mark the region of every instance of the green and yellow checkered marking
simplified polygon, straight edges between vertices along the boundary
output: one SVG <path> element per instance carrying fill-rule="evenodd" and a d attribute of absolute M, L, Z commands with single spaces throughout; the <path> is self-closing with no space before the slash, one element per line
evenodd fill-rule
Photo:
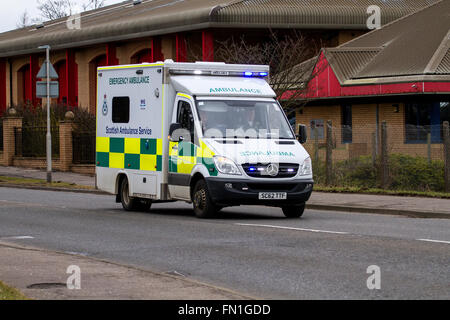
<path fill-rule="evenodd" d="M 104 137 L 97 137 L 96 142 L 96 165 L 99 167 L 153 171 L 162 171 L 162 139 L 128 138 Z"/>
<path fill-rule="evenodd" d="M 170 142 L 169 149 L 169 172 L 174 173 L 190 174 L 194 166 L 198 164 L 202 164 L 206 166 L 211 176 L 217 176 L 217 171 L 215 168 L 213 160 L 214 153 L 212 151 L 203 141 L 200 141 L 200 147 L 194 144 L 189 142 Z M 177 145 L 177 148 L 172 148 Z"/>

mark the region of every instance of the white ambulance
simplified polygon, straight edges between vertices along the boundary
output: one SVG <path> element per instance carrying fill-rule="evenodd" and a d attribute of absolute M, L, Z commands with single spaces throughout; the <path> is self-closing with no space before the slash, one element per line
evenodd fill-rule
<path fill-rule="evenodd" d="M 102 67 L 97 69 L 97 111 L 96 172 L 98 188 L 116 195 L 116 202 L 121 202 L 125 210 L 148 210 L 152 203 L 180 200 L 192 203 L 196 216 L 203 218 L 214 217 L 222 207 L 242 205 L 265 205 L 281 208 L 286 217 L 300 217 L 311 194 L 313 186 L 312 168 L 310 157 L 302 145 L 306 140 L 306 128 L 300 125 L 297 137 L 268 83 L 269 66 L 237 65 L 207 62 L 187 63 L 176 63 L 171 60 L 159 63 Z"/>

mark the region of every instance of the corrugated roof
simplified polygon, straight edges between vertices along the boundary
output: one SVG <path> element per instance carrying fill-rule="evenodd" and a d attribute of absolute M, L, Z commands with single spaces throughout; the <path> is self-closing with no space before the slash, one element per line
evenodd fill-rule
<path fill-rule="evenodd" d="M 134 5 L 129 1 L 83 13 L 81 17 L 81 30 L 68 30 L 65 18 L 45 23 L 43 28 L 38 29 L 31 27 L 0 34 L 0 57 L 35 52 L 38 45 L 48 44 L 57 49 L 115 41 L 176 32 L 216 27 L 236 27 L 318 29 L 322 28 L 333 29 L 366 29 L 367 11 L 368 5 L 379 5 L 382 11 L 382 22 L 386 23 L 440 0 L 241 0 L 155 0 L 149 1 L 143 0 L 141 4 Z"/>
<path fill-rule="evenodd" d="M 332 67 L 336 75 L 341 82 L 354 76 L 370 62 L 381 50 L 380 48 L 352 48 L 350 49 L 325 49 L 325 53 L 328 61 Z"/>
<path fill-rule="evenodd" d="M 416 12 L 399 19 L 377 30 L 367 33 L 336 48 L 322 49 L 326 58 L 341 84 L 350 84 L 358 80 L 367 79 L 371 81 L 395 79 L 394 83 L 401 81 L 402 77 L 419 76 L 426 76 L 430 79 L 443 80 L 442 76 L 450 75 L 450 0 L 440 0 L 440 1 Z"/>
<path fill-rule="evenodd" d="M 450 1 L 444 0 L 426 9 L 420 11 L 412 15 L 399 20 L 395 23 L 390 24 L 379 30 L 343 45 L 343 49 L 356 46 L 360 46 L 364 43 L 373 46 L 378 46 L 384 49 L 362 69 L 355 77 L 360 78 L 367 78 L 393 76 L 416 75 L 426 73 L 426 69 L 432 59 L 445 42 L 450 40 L 446 38 L 450 27 Z"/>
<path fill-rule="evenodd" d="M 334 27 L 341 28 L 345 27 L 352 29 L 367 29 L 367 7 L 374 5 L 378 5 L 381 9 L 382 13 L 381 17 L 383 25 L 403 16 L 436 2 L 438 0 L 243 0 L 224 6 L 217 14 L 217 21 L 225 23 L 238 24 L 282 26 L 291 25 L 292 27 L 299 26 L 315 28 L 330 28 Z"/>
<path fill-rule="evenodd" d="M 450 74 L 450 49 L 447 49 L 447 51 L 442 60 L 436 69 L 436 74 Z"/>
<path fill-rule="evenodd" d="M 217 0 L 155 0 L 151 1 L 144 1 L 140 4 L 134 5 L 129 1 L 83 13 L 81 17 L 81 29 L 68 29 L 66 24 L 67 18 L 47 22 L 43 28 L 38 29 L 31 27 L 0 34 L 0 56 L 18 55 L 36 51 L 37 46 L 44 44 L 49 44 L 55 49 L 66 48 L 107 42 L 117 40 L 123 40 L 180 31 L 185 31 L 191 28 L 207 27 L 212 9 L 223 1 Z"/>

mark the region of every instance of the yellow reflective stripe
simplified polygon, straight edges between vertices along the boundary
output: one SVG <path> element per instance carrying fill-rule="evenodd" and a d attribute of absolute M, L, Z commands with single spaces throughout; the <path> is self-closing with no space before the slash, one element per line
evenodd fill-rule
<path fill-rule="evenodd" d="M 173 148 L 174 146 L 178 146 L 178 142 L 174 142 L 170 141 L 169 144 L 169 156 L 177 156 L 178 154 L 178 150 L 177 148 Z"/>
<path fill-rule="evenodd" d="M 110 148 L 109 139 L 108 137 L 96 137 L 96 151 L 99 152 L 109 152 Z"/>
<path fill-rule="evenodd" d="M 184 160 L 180 159 L 182 157 L 179 157 L 177 163 L 177 173 L 179 173 L 190 174 L 195 164 L 188 162 L 182 161 Z"/>
<path fill-rule="evenodd" d="M 140 170 L 152 171 L 156 171 L 157 161 L 157 155 L 153 155 L 141 154 L 140 157 Z"/>
<path fill-rule="evenodd" d="M 186 164 L 195 164 L 196 162 L 196 157 L 190 156 L 179 156 L 178 158 L 184 162 Z"/>
<path fill-rule="evenodd" d="M 140 138 L 125 138 L 124 141 L 124 152 L 130 154 L 140 154 L 140 145 L 141 141 Z"/>
<path fill-rule="evenodd" d="M 211 158 L 214 156 L 214 152 L 201 140 L 200 141 L 200 148 L 198 148 L 197 153 L 199 153 L 197 156 L 205 158 Z"/>
<path fill-rule="evenodd" d="M 158 139 L 157 142 L 157 153 L 158 155 L 162 155 L 163 151 L 163 148 L 162 139 Z"/>
<path fill-rule="evenodd" d="M 158 63 L 154 64 L 147 64 L 131 65 L 119 66 L 103 67 L 99 67 L 98 70 L 106 70 L 123 69 L 135 68 L 144 67 L 162 66 L 165 64 L 161 63 Z"/>
<path fill-rule="evenodd" d="M 161 98 L 162 96 L 161 115 L 161 137 L 164 137 L 164 93 L 165 89 L 164 86 L 164 82 L 162 85 L 162 91 Z M 158 139 L 157 144 L 157 154 L 163 155 L 162 154 L 162 140 Z"/>
<path fill-rule="evenodd" d="M 178 93 L 177 95 L 188 99 L 192 99 L 193 98 L 189 95 L 182 93 Z"/>
<path fill-rule="evenodd" d="M 109 167 L 112 168 L 116 168 L 123 169 L 124 167 L 124 160 L 125 154 L 123 153 L 109 153 Z"/>

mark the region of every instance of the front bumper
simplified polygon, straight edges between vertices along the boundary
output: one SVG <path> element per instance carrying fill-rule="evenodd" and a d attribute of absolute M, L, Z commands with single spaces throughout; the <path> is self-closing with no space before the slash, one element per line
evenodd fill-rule
<path fill-rule="evenodd" d="M 231 180 L 227 179 L 210 177 L 206 179 L 207 186 L 211 197 L 214 203 L 220 206 L 255 205 L 262 205 L 282 207 L 282 206 L 297 205 L 304 203 L 309 199 L 313 189 L 313 180 L 301 180 L 277 181 L 263 181 L 244 179 L 235 179 Z M 258 197 L 260 192 L 287 192 L 287 199 L 281 200 L 260 200 Z"/>

